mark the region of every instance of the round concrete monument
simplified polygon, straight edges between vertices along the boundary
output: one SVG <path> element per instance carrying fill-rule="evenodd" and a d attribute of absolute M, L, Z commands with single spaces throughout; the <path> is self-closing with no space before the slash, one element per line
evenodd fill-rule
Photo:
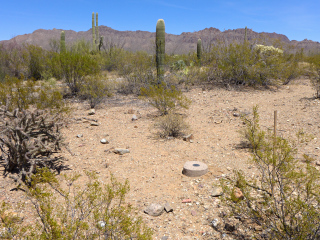
<path fill-rule="evenodd" d="M 183 168 L 183 169 L 182 173 L 187 176 L 190 177 L 198 177 L 203 175 L 207 173 L 208 171 L 208 166 L 204 163 L 197 161 L 190 161 L 186 162 Z"/>

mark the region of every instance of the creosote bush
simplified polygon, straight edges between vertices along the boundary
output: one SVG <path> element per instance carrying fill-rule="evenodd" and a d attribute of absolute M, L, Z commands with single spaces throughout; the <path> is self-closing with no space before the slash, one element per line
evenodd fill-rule
<path fill-rule="evenodd" d="M 0 211 L 0 225 L 3 230 L 2 237 L 9 239 L 82 239 L 130 239 L 147 240 L 152 239 L 152 231 L 143 223 L 142 219 L 135 214 L 131 205 L 125 202 L 125 197 L 129 190 L 129 182 L 120 183 L 111 175 L 110 184 L 101 183 L 93 172 L 86 172 L 86 183 L 81 185 L 78 181 L 81 176 L 78 174 L 66 174 L 59 180 L 52 172 L 45 168 L 38 170 L 36 174 L 32 176 L 30 180 L 31 184 L 22 186 L 31 203 L 33 212 L 36 218 L 35 223 L 31 225 L 26 222 L 21 223 L 21 219 L 13 219 L 3 207 Z"/>
<path fill-rule="evenodd" d="M 217 69 L 219 73 L 218 77 L 222 79 L 226 85 L 239 85 L 260 86 L 258 85 L 267 86 L 288 83 L 291 79 L 300 75 L 299 69 L 297 66 L 302 57 L 301 51 L 298 51 L 294 54 L 289 53 L 273 46 L 256 45 L 252 45 L 248 42 L 243 43 L 232 43 L 228 45 L 220 44 L 215 45 L 209 54 L 209 58 L 211 58 L 212 66 Z"/>
<path fill-rule="evenodd" d="M 155 69 L 153 60 L 153 56 L 148 55 L 146 52 L 138 52 L 132 53 L 126 53 L 123 57 L 122 62 L 122 66 L 118 66 L 119 73 L 125 80 L 121 82 L 118 92 L 126 94 L 140 94 L 141 87 L 146 87 L 151 84 L 155 84 L 157 80 L 156 81 Z"/>
<path fill-rule="evenodd" d="M 3 82 L 0 82 L 0 105 L 6 106 L 9 111 L 16 109 L 23 110 L 27 109 L 32 106 L 41 109 L 46 109 L 52 112 L 57 112 L 66 113 L 70 110 L 62 97 L 62 95 L 55 85 L 48 82 L 42 82 L 30 80 L 25 81 L 21 79 L 14 77 L 7 76 Z"/>
<path fill-rule="evenodd" d="M 177 108 L 178 107 L 186 108 L 187 109 L 191 103 L 191 101 L 185 96 L 183 94 L 180 90 L 175 88 L 175 86 L 167 87 L 165 83 L 164 82 L 159 85 L 150 85 L 150 86 L 146 88 L 142 87 L 141 90 L 141 97 L 147 101 L 153 106 L 158 109 L 161 115 L 165 115 L 167 114 L 172 110 Z"/>
<path fill-rule="evenodd" d="M 313 54 L 307 58 L 307 60 L 309 64 L 310 71 L 309 72 L 309 76 L 311 80 L 315 90 L 316 90 L 316 95 L 315 93 L 316 98 L 320 98 L 320 53 L 315 53 Z"/>
<path fill-rule="evenodd" d="M 80 90 L 80 94 L 84 97 L 89 100 L 89 103 L 91 108 L 95 108 L 97 105 L 101 103 L 105 96 L 109 97 L 112 95 L 111 91 L 111 87 L 107 79 L 102 79 L 102 76 L 98 75 L 92 75 L 94 76 L 89 76 L 85 77 L 82 84 L 81 85 Z"/>
<path fill-rule="evenodd" d="M 304 164 L 295 157 L 297 151 L 288 140 L 274 135 L 273 133 L 262 131 L 259 126 L 259 118 L 257 106 L 253 110 L 253 119 L 243 118 L 246 124 L 245 137 L 250 144 L 250 148 L 252 156 L 252 161 L 259 172 L 259 175 L 253 179 L 247 179 L 242 171 L 235 171 L 233 178 L 220 180 L 225 193 L 223 198 L 225 203 L 230 207 L 234 216 L 241 220 L 242 224 L 247 227 L 258 226 L 262 227 L 263 232 L 256 232 L 255 239 L 319 239 L 320 235 L 320 186 L 319 181 L 320 173 L 312 164 L 313 160 L 305 155 L 306 160 Z M 244 200 L 234 199 L 233 192 L 234 188 L 239 188 L 242 192 L 244 196 Z"/>
<path fill-rule="evenodd" d="M 79 50 L 71 50 L 60 54 L 56 60 L 60 63 L 59 67 L 61 73 L 59 74 L 66 83 L 70 89 L 73 95 L 77 95 L 79 92 L 84 80 L 86 76 L 90 75 L 94 75 L 100 73 L 101 67 L 100 69 L 99 62 L 96 56 L 89 54 L 91 53 L 86 53 Z"/>
<path fill-rule="evenodd" d="M 164 116 L 159 117 L 159 118 L 154 126 L 158 129 L 158 133 L 159 137 L 164 138 L 172 137 L 176 138 L 181 137 L 186 134 L 186 132 L 189 128 L 189 127 L 185 122 L 182 116 L 178 114 L 172 112 Z"/>

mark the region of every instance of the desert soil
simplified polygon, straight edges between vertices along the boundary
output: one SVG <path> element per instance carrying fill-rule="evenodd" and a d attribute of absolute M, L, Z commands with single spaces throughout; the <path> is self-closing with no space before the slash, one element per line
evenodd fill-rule
<path fill-rule="evenodd" d="M 232 174 L 232 169 L 241 169 L 249 176 L 257 174 L 254 166 L 249 162 L 250 156 L 248 149 L 241 147 L 242 136 L 238 133 L 244 126 L 242 120 L 236 115 L 243 113 L 252 113 L 252 106 L 259 105 L 260 123 L 263 130 L 273 129 L 274 111 L 278 111 L 278 134 L 287 137 L 294 137 L 298 129 L 303 129 L 307 134 L 311 134 L 315 138 L 299 147 L 299 153 L 305 153 L 313 157 L 320 162 L 320 101 L 314 98 L 314 90 L 308 80 L 301 79 L 292 82 L 286 86 L 270 90 L 229 90 L 218 88 L 204 91 L 198 87 L 184 94 L 193 101 L 191 107 L 187 110 L 180 111 L 190 126 L 188 133 L 192 133 L 194 137 L 193 142 L 184 141 L 180 139 L 156 139 L 154 124 L 157 117 L 157 110 L 143 101 L 133 96 L 124 96 L 116 95 L 110 98 L 96 110 L 96 115 L 88 116 L 88 106 L 82 103 L 73 103 L 74 110 L 70 122 L 63 132 L 66 141 L 69 145 L 70 152 L 63 150 L 63 156 L 69 160 L 65 163 L 70 169 L 63 172 L 81 172 L 88 170 L 95 171 L 103 182 L 109 182 L 111 172 L 120 182 L 127 178 L 130 183 L 130 190 L 126 200 L 135 207 L 137 212 L 154 231 L 154 239 L 185 239 L 220 239 L 221 235 L 212 228 L 211 223 L 213 219 L 220 219 L 220 214 L 224 208 L 221 204 L 219 199 L 211 196 L 213 186 L 218 184 L 220 177 Z M 10 191 L 15 185 L 12 179 L 0 176 L 0 199 L 15 204 L 23 198 L 23 194 L 18 191 Z M 210 171 L 201 177 L 193 178 L 182 175 L 183 164 L 188 161 L 200 161 L 208 165 Z M 164 213 L 156 218 L 143 213 L 147 206 L 152 203 L 163 204 L 167 202 L 172 206 L 174 212 Z M 131 152 L 122 155 L 114 154 L 112 148 L 127 148 Z M 92 120 L 96 120 L 99 126 L 91 126 Z M 104 138 L 110 142 L 106 144 L 99 143 Z M 132 121 L 133 113 L 137 116 L 138 120 Z M 191 203 L 182 203 L 186 199 L 191 199 Z M 78 134 L 84 135 L 78 138 Z"/>

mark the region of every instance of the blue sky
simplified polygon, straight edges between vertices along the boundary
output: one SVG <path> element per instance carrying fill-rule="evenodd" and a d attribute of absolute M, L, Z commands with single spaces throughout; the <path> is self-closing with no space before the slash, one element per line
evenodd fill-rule
<path fill-rule="evenodd" d="M 185 0 L 181 1 L 175 0 L 108 0 L 14 0 L 1 2 L 0 13 L 0 40 L 7 40 L 15 36 L 32 32 L 38 29 L 59 29 L 81 31 L 86 31 L 91 28 L 91 15 L 93 11 L 99 13 L 99 25 L 105 25 L 117 30 L 140 30 L 154 32 L 157 20 L 161 18 L 165 21 L 167 33 L 178 34 L 185 32 L 192 32 L 201 30 L 205 28 L 214 27 L 222 31 L 230 29 L 244 28 L 246 26 L 256 32 L 274 32 L 286 35 L 291 40 L 299 40 L 308 39 L 320 42 L 320 0 L 276 0 Z"/>

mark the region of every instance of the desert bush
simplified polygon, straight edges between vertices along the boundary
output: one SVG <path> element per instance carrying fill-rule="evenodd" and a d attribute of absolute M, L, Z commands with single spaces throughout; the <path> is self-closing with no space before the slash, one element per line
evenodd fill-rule
<path fill-rule="evenodd" d="M 136 216 L 131 205 L 125 202 L 125 197 L 129 190 L 129 182 L 120 183 L 112 176 L 109 184 L 102 183 L 94 173 L 86 172 L 87 181 L 84 185 L 77 182 L 81 176 L 78 174 L 64 174 L 60 182 L 56 176 L 47 169 L 41 169 L 35 175 L 31 177 L 31 185 L 23 187 L 27 197 L 31 200 L 33 213 L 35 213 L 36 220 L 33 225 L 26 223 L 18 224 L 11 220 L 5 215 L 0 221 L 0 226 L 5 227 L 6 231 L 2 236 L 12 239 L 67 239 L 136 239 L 143 240 L 152 239 L 152 231 L 143 222 L 141 218 Z"/>
<path fill-rule="evenodd" d="M 261 85 L 265 86 L 284 83 L 300 74 L 293 70 L 295 69 L 299 59 L 292 54 L 285 53 L 282 49 L 271 46 L 257 45 L 253 46 L 246 42 L 241 44 L 233 43 L 222 47 L 218 45 L 213 48 L 211 56 L 213 63 L 219 70 L 222 78 L 227 85 L 232 84 L 236 84 L 241 85 L 245 84 L 253 86 L 257 85 Z"/>
<path fill-rule="evenodd" d="M 123 68 L 127 63 L 125 59 L 127 58 L 128 52 L 122 49 L 115 48 L 107 52 L 100 52 L 100 53 L 102 57 L 102 70 L 113 71 L 117 71 L 122 72 L 123 70 Z"/>
<path fill-rule="evenodd" d="M 253 65 L 252 60 L 253 62 L 252 55 L 251 57 L 252 52 L 249 44 L 238 44 L 234 43 L 224 47 L 220 48 L 220 46 L 215 46 L 213 50 L 214 52 L 214 57 L 216 60 L 218 68 L 222 70 L 222 79 L 228 84 L 244 84 L 248 79 L 249 72 L 248 66 Z"/>
<path fill-rule="evenodd" d="M 59 52 L 52 51 L 48 51 L 47 54 L 45 65 L 45 74 L 44 79 L 49 80 L 47 79 L 53 78 L 58 79 L 62 79 L 62 71 Z"/>
<path fill-rule="evenodd" d="M 24 81 L 20 79 L 13 77 L 6 76 L 5 80 L 2 82 L 0 82 L 0 106 L 2 105 L 7 107 L 7 109 L 11 111 L 17 108 L 17 109 L 21 110 L 28 109 L 31 105 L 39 109 L 47 109 L 53 112 L 68 112 L 69 109 L 65 101 L 63 100 L 62 95 L 55 85 L 48 82 L 36 82 L 32 80 L 28 80 Z"/>
<path fill-rule="evenodd" d="M 28 75 L 28 64 L 27 57 L 28 59 L 28 54 L 25 48 L 15 42 L 11 42 L 11 43 L 5 46 L 1 44 L 0 47 L 0 53 L 1 73 L 4 78 L 6 75 L 13 76 L 19 78 L 21 75 L 26 76 Z"/>
<path fill-rule="evenodd" d="M 89 100 L 89 103 L 91 108 L 95 108 L 98 104 L 100 104 L 104 97 L 106 96 L 110 97 L 112 95 L 111 93 L 110 84 L 109 84 L 107 79 L 102 79 L 102 76 L 98 75 L 92 75 L 94 76 L 89 76 L 85 77 L 82 84 L 81 83 L 80 91 L 80 95 L 84 96 L 85 98 Z"/>
<path fill-rule="evenodd" d="M 156 123 L 155 126 L 158 130 L 157 134 L 162 138 L 174 137 L 175 138 L 181 137 L 186 134 L 186 130 L 187 131 L 189 127 L 185 122 L 182 116 L 178 114 L 174 113 L 170 113 L 166 115 L 159 118 Z"/>
<path fill-rule="evenodd" d="M 52 113 L 69 114 L 71 109 L 70 110 L 70 106 L 63 98 L 63 96 L 61 92 L 56 84 L 56 82 L 54 81 L 47 80 L 36 85 L 36 91 L 34 92 L 36 99 L 34 106 L 38 109 L 44 109 L 49 111 Z"/>
<path fill-rule="evenodd" d="M 28 75 L 26 75 L 30 78 L 37 80 L 43 79 L 45 67 L 46 57 L 46 51 L 40 47 L 32 45 L 28 45 L 26 46 L 25 46 L 28 56 L 27 63 L 28 61 Z"/>
<path fill-rule="evenodd" d="M 84 55 L 92 53 L 92 45 L 89 41 L 81 40 L 79 41 L 77 41 L 70 46 L 69 49 L 70 52 L 82 54 Z M 91 54 L 94 55 L 96 54 Z"/>
<path fill-rule="evenodd" d="M 282 81 L 284 85 L 288 84 L 291 80 L 295 79 L 301 76 L 305 76 L 306 75 L 308 71 L 308 67 L 303 64 L 305 57 L 303 50 L 299 50 L 301 51 L 297 51 L 294 53 L 288 53 L 284 55 L 285 59 L 284 63 L 283 64 L 284 67 L 280 70 L 283 81 Z"/>
<path fill-rule="evenodd" d="M 59 58 L 61 66 L 61 74 L 60 74 L 62 78 L 70 89 L 72 94 L 76 96 L 79 92 L 85 77 L 89 75 L 94 75 L 100 73 L 101 67 L 100 69 L 99 61 L 96 56 L 89 53 L 84 53 L 84 49 L 79 52 L 74 50 L 75 51 L 67 51 L 63 53 L 60 53 Z"/>
<path fill-rule="evenodd" d="M 76 95 L 80 92 L 81 85 L 86 77 L 90 75 L 96 75 L 100 73 L 101 69 L 102 59 L 100 54 L 92 54 L 89 43 L 84 41 L 78 41 L 64 51 L 59 54 L 59 53 L 53 51 L 47 52 L 46 63 L 46 72 L 47 78 L 51 77 L 55 77 L 57 79 L 61 79 L 65 81 L 70 90 L 72 95 Z"/>
<path fill-rule="evenodd" d="M 4 107 L 0 108 L 0 148 L 2 153 L 1 157 L 4 163 L 5 171 L 10 172 L 18 169 L 19 175 L 18 179 L 24 180 L 35 172 L 37 167 L 43 167 L 48 166 L 53 163 L 52 154 L 60 150 L 62 139 L 60 132 L 61 122 L 58 114 L 52 116 L 49 112 L 42 110 L 25 110 L 19 111 L 18 109 L 11 111 Z"/>
<path fill-rule="evenodd" d="M 191 66 L 186 68 L 185 69 L 185 70 L 180 72 L 179 74 L 180 78 L 180 83 L 184 83 L 187 89 L 191 86 L 198 85 L 199 85 L 207 81 L 211 80 L 212 74 L 211 76 L 211 72 L 210 72 L 212 68 L 205 67 Z"/>
<path fill-rule="evenodd" d="M 153 56 L 148 55 L 146 52 L 137 52 L 133 53 L 128 53 L 124 56 L 126 61 L 123 62 L 123 66 L 119 69 L 119 73 L 125 80 L 121 86 L 119 92 L 127 94 L 140 94 L 141 87 L 146 87 L 151 84 L 154 84 L 156 81 L 154 62 Z"/>
<path fill-rule="evenodd" d="M 15 77 L 20 78 L 23 76 L 23 78 L 30 79 L 39 80 L 45 77 L 49 77 L 46 71 L 47 51 L 38 46 L 32 45 L 19 45 L 11 42 L 8 46 L 0 46 L 0 67 L 3 78 L 7 75 L 11 77 Z"/>
<path fill-rule="evenodd" d="M 262 233 L 256 232 L 255 239 L 319 239 L 320 233 L 320 213 L 319 208 L 320 200 L 319 181 L 320 173 L 312 164 L 312 159 L 306 156 L 306 163 L 301 163 L 296 157 L 296 150 L 290 142 L 269 132 L 262 131 L 259 126 L 259 118 L 257 106 L 253 110 L 253 119 L 243 118 L 246 124 L 245 133 L 245 137 L 250 144 L 250 148 L 252 156 L 252 161 L 258 170 L 260 174 L 252 179 L 247 179 L 242 171 L 236 171 L 232 178 L 222 180 L 221 183 L 226 193 L 223 198 L 225 203 L 230 207 L 233 215 L 241 220 L 242 224 L 249 228 L 256 225 L 261 226 L 264 231 Z M 244 200 L 236 199 L 233 194 L 235 188 L 239 188 L 242 192 L 244 196 Z"/>
<path fill-rule="evenodd" d="M 14 208 L 9 204 L 5 202 L 1 202 L 0 213 L 0 228 L 1 226 L 0 234 L 0 238 L 3 239 L 29 239 L 25 237 L 28 233 L 28 232 L 32 231 L 32 226 L 22 226 L 21 224 L 23 219 L 20 214 L 19 215 L 16 211 L 22 210 L 22 204 L 17 204 Z"/>
<path fill-rule="evenodd" d="M 184 96 L 181 90 L 175 88 L 175 86 L 167 87 L 166 83 L 162 83 L 159 85 L 150 85 L 150 86 L 146 88 L 142 87 L 141 90 L 141 98 L 147 101 L 153 106 L 158 109 L 161 115 L 165 115 L 169 113 L 171 110 L 176 109 L 176 107 L 188 108 L 191 102 L 188 98 Z"/>
<path fill-rule="evenodd" d="M 103 58 L 103 62 L 102 66 L 103 70 L 111 71 L 115 71 L 116 70 L 121 71 L 122 67 L 127 64 L 126 60 L 128 53 L 130 56 L 130 52 L 124 50 L 123 48 L 125 44 L 125 40 L 122 38 L 116 38 L 109 36 L 108 36 L 104 38 L 104 42 L 102 46 L 103 51 L 99 53 L 102 54 Z"/>
<path fill-rule="evenodd" d="M 316 98 L 320 98 L 320 53 L 316 53 L 307 57 L 306 61 L 310 64 L 309 67 L 310 68 L 309 72 L 309 76 L 315 89 L 316 93 Z"/>
<path fill-rule="evenodd" d="M 176 61 L 170 66 L 171 70 L 176 71 L 184 70 L 186 67 L 186 65 L 184 61 L 183 60 L 180 60 Z"/>
<path fill-rule="evenodd" d="M 36 85 L 34 81 L 24 81 L 15 77 L 10 77 L 7 75 L 4 81 L 0 83 L 0 105 L 2 105 L 6 106 L 9 110 L 13 110 L 17 108 L 20 110 L 29 108 L 30 105 L 34 104 L 36 99 L 36 95 L 33 93 L 36 91 L 35 87 Z"/>
<path fill-rule="evenodd" d="M 5 66 L 5 50 L 2 43 L 1 45 L 0 43 L 0 82 L 2 82 L 7 74 L 7 70 Z"/>

